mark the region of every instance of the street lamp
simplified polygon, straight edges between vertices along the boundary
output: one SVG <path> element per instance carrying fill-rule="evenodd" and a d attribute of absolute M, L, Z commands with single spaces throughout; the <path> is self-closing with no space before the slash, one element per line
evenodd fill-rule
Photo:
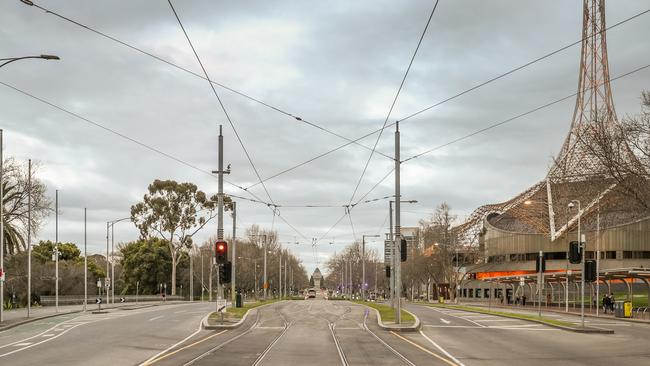
<path fill-rule="evenodd" d="M 131 220 L 131 217 L 125 217 L 127 218 L 116 219 L 118 220 L 107 221 L 106 241 L 106 262 L 106 276 L 109 277 L 109 229 L 110 227 L 111 239 L 111 246 L 110 254 L 111 252 L 110 269 L 111 270 L 110 277 L 111 278 L 110 285 L 110 291 L 111 296 L 109 297 L 108 288 L 106 294 L 107 300 L 107 304 L 110 303 L 109 300 L 112 296 L 112 302 L 114 305 L 114 291 L 116 282 L 114 276 L 114 224 L 122 221 Z"/>
<path fill-rule="evenodd" d="M 366 260 L 365 251 L 365 238 L 368 237 L 380 237 L 380 235 L 362 235 L 362 300 L 366 302 L 366 287 L 367 285 L 365 271 L 365 264 Z"/>
<path fill-rule="evenodd" d="M 0 210 L 0 273 L 5 277 L 4 270 L 4 239 L 5 235 L 4 224 L 4 212 L 3 205 L 0 205 L 1 209 Z M 0 66 L 0 68 L 10 63 L 20 60 L 34 58 L 38 58 L 48 60 L 59 60 L 59 56 L 45 55 L 33 56 L 27 56 L 11 58 L 4 58 L 0 59 L 0 62 L 5 61 Z M 2 181 L 3 171 L 3 163 L 2 130 L 0 128 L 0 197 L 4 197 L 3 186 L 4 188 L 4 182 Z M 4 319 L 4 313 L 3 309 L 4 301 L 4 280 L 0 280 L 0 323 L 2 323 Z M 58 286 L 58 273 L 57 271 L 56 282 L 56 286 Z M 28 274 L 31 278 L 31 269 Z M 28 309 L 30 301 L 28 297 Z M 57 301 L 57 310 L 58 308 L 58 299 Z"/>
<path fill-rule="evenodd" d="M 578 200 L 572 200 L 568 205 L 568 209 L 573 209 L 577 203 L 577 208 L 578 212 L 577 216 L 578 224 L 578 230 L 577 234 L 578 238 L 578 244 L 581 249 L 581 261 L 582 265 L 581 276 L 581 324 L 584 329 L 584 298 L 585 276 L 585 251 L 586 243 L 583 242 L 581 234 L 581 216 L 582 212 L 581 207 L 581 202 Z"/>
<path fill-rule="evenodd" d="M 0 61 L 5 61 L 4 63 L 0 64 L 0 68 L 10 63 L 21 60 L 28 59 L 34 59 L 55 60 L 60 60 L 59 56 L 53 55 L 42 54 L 42 55 L 27 56 L 10 58 L 1 58 Z"/>

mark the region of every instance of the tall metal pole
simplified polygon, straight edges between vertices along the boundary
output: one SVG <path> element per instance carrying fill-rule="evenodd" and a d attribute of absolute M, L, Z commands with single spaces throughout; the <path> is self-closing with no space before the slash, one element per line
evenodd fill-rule
<path fill-rule="evenodd" d="M 205 287 L 204 280 L 204 266 L 203 253 L 203 249 L 200 249 L 201 261 L 201 301 L 203 301 L 203 296 Z"/>
<path fill-rule="evenodd" d="M 87 289 L 87 263 L 88 265 L 87 256 L 87 210 L 88 209 L 84 208 L 84 313 L 87 309 L 87 302 L 88 298 Z"/>
<path fill-rule="evenodd" d="M 31 305 L 31 196 L 32 192 L 31 185 L 31 159 L 28 160 L 28 181 L 27 185 L 28 209 L 28 222 L 27 226 L 28 248 L 28 277 L 27 300 L 27 317 L 31 316 L 30 315 Z"/>
<path fill-rule="evenodd" d="M 263 281 L 264 279 L 263 286 L 263 290 L 264 288 L 263 295 L 263 300 L 266 301 L 267 299 L 268 282 L 267 273 L 267 250 L 268 252 L 267 243 L 267 237 L 263 235 L 264 245 L 264 268 Z"/>
<path fill-rule="evenodd" d="M 234 305 L 236 301 L 236 258 L 236 202 L 233 201 L 232 204 L 232 254 L 231 259 L 232 257 L 231 276 L 231 300 Z"/>
<path fill-rule="evenodd" d="M 401 201 L 400 184 L 400 143 L 399 122 L 396 123 L 395 138 L 395 236 L 394 245 L 396 249 L 396 253 L 394 261 L 396 269 L 395 272 L 395 296 L 397 301 L 397 305 L 395 309 L 395 318 L 397 324 L 401 324 L 401 247 L 397 245 L 397 241 L 401 240 L 400 215 L 400 205 Z"/>
<path fill-rule="evenodd" d="M 539 252 L 539 261 L 538 282 L 538 286 L 537 284 L 538 290 L 538 316 L 541 317 L 541 307 L 542 297 L 543 275 L 543 271 L 542 267 L 543 257 L 543 252 L 541 249 Z"/>
<path fill-rule="evenodd" d="M 110 271 L 109 262 L 109 232 L 110 222 L 107 222 L 106 227 L 106 273 L 105 277 L 108 278 L 109 276 Z M 106 293 L 107 304 L 110 304 L 110 297 L 108 291 L 108 287 Z M 105 280 L 105 285 L 109 282 Z"/>
<path fill-rule="evenodd" d="M 366 302 L 365 280 L 366 282 L 365 269 L 365 235 L 362 235 L 362 300 Z"/>
<path fill-rule="evenodd" d="M 287 254 L 287 259 L 285 259 L 285 263 L 284 278 L 284 293 L 285 299 L 287 296 L 287 281 L 288 265 L 288 256 Z"/>
<path fill-rule="evenodd" d="M 584 298 L 585 276 L 585 259 L 586 241 L 583 245 L 581 234 L 581 214 L 582 214 L 580 201 L 578 201 L 578 241 L 582 248 L 581 255 L 582 262 L 581 281 L 581 322 L 583 329 L 585 325 L 584 322 Z"/>
<path fill-rule="evenodd" d="M 194 274 L 193 269 L 193 255 L 195 250 L 194 249 L 194 245 L 192 245 L 192 250 L 191 250 L 189 255 L 190 269 L 190 277 L 189 286 L 190 284 L 189 295 L 190 299 L 188 300 L 193 303 L 193 278 Z"/>
<path fill-rule="evenodd" d="M 222 127 L 220 124 L 219 128 L 218 147 L 218 220 L 217 237 L 218 241 L 223 241 L 223 172 L 223 142 Z M 217 269 L 217 291 L 218 289 L 217 299 L 221 299 L 224 298 L 222 293 L 223 289 L 221 285 L 221 281 L 219 278 L 219 272 Z"/>
<path fill-rule="evenodd" d="M 598 198 L 597 205 L 597 232 L 596 243 L 597 247 L 596 254 L 596 273 L 597 271 L 596 278 L 596 316 L 599 316 L 599 306 L 598 306 L 600 298 L 599 293 L 600 295 L 599 288 L 599 273 L 600 267 L 599 269 L 600 253 L 600 198 Z"/>
<path fill-rule="evenodd" d="M 115 293 L 114 295 L 116 282 L 114 274 L 115 265 L 114 260 L 115 260 L 114 255 L 114 227 L 115 223 L 114 221 L 111 225 L 111 281 L 110 285 L 112 301 L 113 305 L 115 302 Z"/>
<path fill-rule="evenodd" d="M 389 262 L 390 270 L 389 287 L 390 289 L 391 307 L 395 309 L 395 286 L 394 288 L 395 280 L 395 242 L 393 234 L 393 212 L 392 207 L 393 201 L 389 201 L 389 249 L 390 255 Z"/>
<path fill-rule="evenodd" d="M 55 257 L 55 310 L 58 314 L 59 308 L 59 252 L 58 245 L 59 247 L 58 232 L 58 212 L 59 214 L 58 205 L 58 189 L 55 192 L 55 251 L 54 249 Z"/>
<path fill-rule="evenodd" d="M 0 269 L 5 279 L 7 274 L 4 274 L 4 204 L 3 177 L 4 173 L 3 166 L 3 131 L 4 130 L 0 129 Z M 3 309 L 4 305 L 4 279 L 0 279 L 0 323 L 4 322 L 4 313 Z"/>
<path fill-rule="evenodd" d="M 279 268 L 278 287 L 278 297 L 281 298 L 282 298 L 282 251 L 280 246 L 279 257 Z"/>

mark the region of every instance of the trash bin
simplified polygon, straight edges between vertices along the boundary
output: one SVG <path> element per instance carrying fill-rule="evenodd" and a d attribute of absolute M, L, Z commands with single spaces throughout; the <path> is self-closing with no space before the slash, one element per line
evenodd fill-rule
<path fill-rule="evenodd" d="M 235 299 L 236 301 L 236 306 L 237 308 L 241 308 L 243 306 L 242 301 L 242 295 L 239 291 L 238 293 L 237 291 Z"/>
<path fill-rule="evenodd" d="M 632 316 L 632 309 L 633 311 L 632 301 L 624 301 L 624 302 L 623 306 L 624 310 L 623 314 L 625 318 L 631 318 Z"/>
<path fill-rule="evenodd" d="M 443 304 L 444 302 L 444 297 L 440 296 L 439 299 L 439 303 Z"/>
<path fill-rule="evenodd" d="M 615 317 L 620 318 L 626 317 L 625 316 L 624 301 L 615 301 L 614 304 L 614 313 Z"/>

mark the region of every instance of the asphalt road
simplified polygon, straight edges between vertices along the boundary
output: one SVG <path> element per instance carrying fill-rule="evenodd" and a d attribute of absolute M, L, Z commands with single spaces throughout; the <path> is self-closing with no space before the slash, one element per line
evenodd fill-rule
<path fill-rule="evenodd" d="M 578 334 L 517 320 L 511 320 L 493 316 L 409 304 L 406 308 L 420 316 L 423 324 L 421 332 L 397 334 L 379 329 L 374 312 L 363 306 L 343 301 L 312 300 L 286 301 L 271 304 L 252 310 L 245 323 L 237 329 L 214 331 L 199 330 L 199 323 L 215 304 L 203 303 L 166 305 L 128 310 L 115 309 L 103 314 L 69 314 L 24 325 L 0 333 L 0 364 L 7 365 L 246 365 L 469 365 L 650 365 L 650 326 L 609 320 L 603 325 L 616 329 L 615 335 Z"/>

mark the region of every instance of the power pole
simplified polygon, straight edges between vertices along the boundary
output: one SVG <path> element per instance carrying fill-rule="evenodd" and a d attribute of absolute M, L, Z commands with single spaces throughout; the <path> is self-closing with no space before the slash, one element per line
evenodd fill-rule
<path fill-rule="evenodd" d="M 58 189 L 55 192 L 55 248 L 54 252 L 55 258 L 55 310 L 58 314 L 59 308 L 59 252 L 58 247 L 59 243 L 58 236 L 58 212 L 59 214 L 58 205 Z"/>
<path fill-rule="evenodd" d="M 27 182 L 28 212 L 27 234 L 28 240 L 28 268 L 27 303 L 27 317 L 31 316 L 30 315 L 31 305 L 31 195 L 32 191 L 31 178 L 31 158 L 28 161 L 28 184 Z"/>
<path fill-rule="evenodd" d="M 236 301 L 236 258 L 236 202 L 233 201 L 232 204 L 232 254 L 231 259 L 232 263 L 231 270 L 231 300 L 234 305 Z"/>
<path fill-rule="evenodd" d="M 395 296 L 397 301 L 397 305 L 395 309 L 395 318 L 397 324 L 401 324 L 401 249 L 396 242 L 401 241 L 400 222 L 400 205 L 401 201 L 400 186 L 400 145 L 399 122 L 396 122 L 395 141 L 395 239 L 393 242 L 396 249 L 396 254 L 394 259 L 395 267 Z"/>
<path fill-rule="evenodd" d="M 224 234 L 223 229 L 223 211 L 224 206 L 223 191 L 223 174 L 229 174 L 231 171 L 224 171 L 223 166 L 223 144 L 222 125 L 219 126 L 218 147 L 218 171 L 211 172 L 218 174 L 218 216 L 217 241 L 223 241 Z M 217 268 L 217 299 L 224 299 L 224 288 L 221 283 L 221 279 L 219 277 L 219 268 Z M 216 256 L 213 256 L 213 265 L 220 266 L 216 262 Z"/>
<path fill-rule="evenodd" d="M 87 257 L 87 210 L 88 209 L 84 208 L 84 313 L 87 309 L 87 301 L 88 297 L 87 292 Z"/>
<path fill-rule="evenodd" d="M 106 229 L 106 273 L 105 277 L 108 277 L 110 272 L 109 263 L 109 232 L 110 222 L 107 222 Z M 110 304 L 110 299 L 108 291 L 108 287 L 106 290 L 106 304 Z M 109 282 L 105 280 L 105 285 Z"/>
<path fill-rule="evenodd" d="M 189 292 L 190 302 L 193 302 L 193 274 L 194 276 L 193 267 L 193 259 L 194 245 L 192 245 L 192 249 L 191 249 L 189 257 L 190 263 L 190 287 Z"/>
<path fill-rule="evenodd" d="M 389 201 L 389 231 L 390 259 L 389 257 L 390 275 L 389 282 L 391 303 L 391 307 L 395 308 L 395 253 L 396 253 L 395 246 L 395 242 L 393 230 L 393 211 L 392 207 L 393 201 Z"/>
<path fill-rule="evenodd" d="M 0 323 L 2 323 L 4 319 L 4 313 L 3 309 L 4 303 L 4 278 L 6 278 L 6 274 L 4 272 L 4 206 L 3 201 L 4 197 L 3 184 L 3 176 L 4 172 L 3 167 L 3 131 L 4 130 L 0 129 L 0 270 L 2 273 L 3 278 L 0 281 Z"/>

